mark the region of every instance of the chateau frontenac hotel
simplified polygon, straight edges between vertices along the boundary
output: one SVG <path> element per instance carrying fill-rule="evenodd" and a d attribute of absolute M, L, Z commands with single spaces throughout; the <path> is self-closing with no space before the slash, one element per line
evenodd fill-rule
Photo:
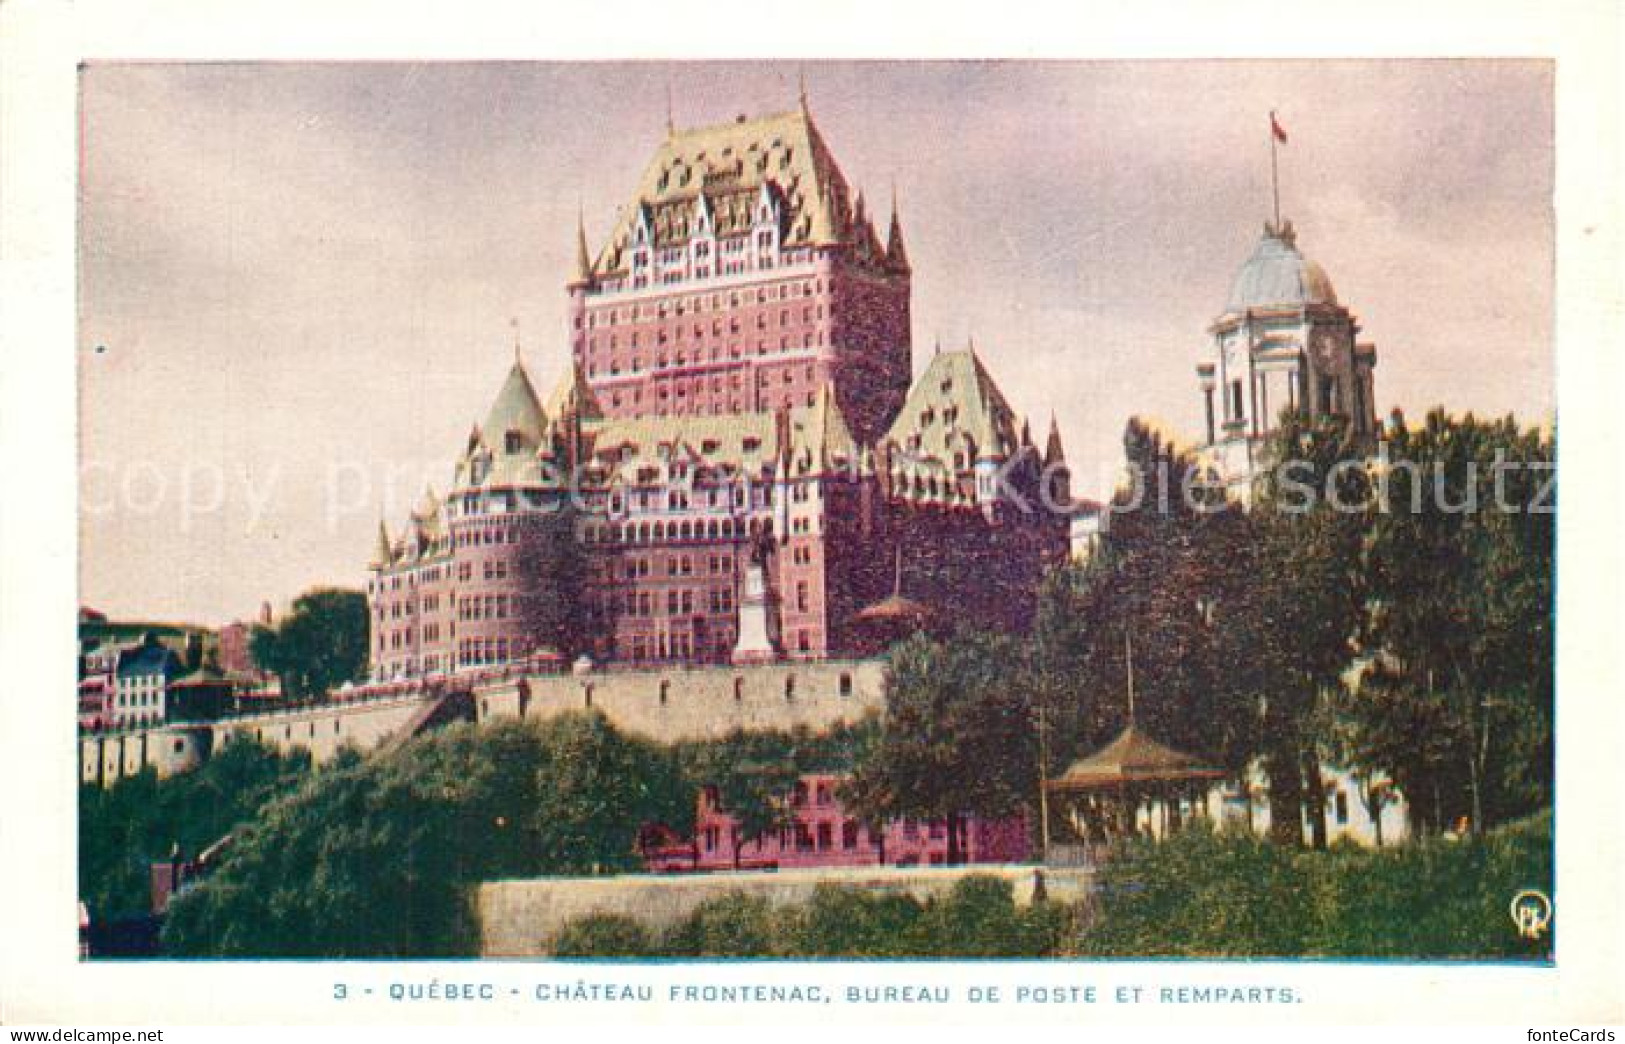
<path fill-rule="evenodd" d="M 373 682 L 441 677 L 560 657 L 541 621 L 563 596 L 544 563 L 569 525 L 576 668 L 792 663 L 871 656 L 900 631 L 932 615 L 1003 630 L 1024 625 L 1033 610 L 1042 570 L 1066 554 L 1068 477 L 1055 422 L 1039 446 L 972 348 L 935 352 L 914 380 L 910 325 L 910 264 L 894 200 L 884 239 L 875 214 L 848 184 L 803 101 L 796 111 L 667 134 L 609 236 L 595 252 L 578 226 L 576 261 L 567 285 L 570 362 L 544 395 L 517 357 L 483 420 L 468 433 L 444 498 L 430 493 L 396 532 L 381 524 L 369 585 Z"/>

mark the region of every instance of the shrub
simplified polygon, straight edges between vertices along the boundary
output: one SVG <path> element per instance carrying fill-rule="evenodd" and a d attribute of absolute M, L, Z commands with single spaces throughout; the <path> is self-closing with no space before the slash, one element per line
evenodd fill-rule
<path fill-rule="evenodd" d="M 1059 945 L 1071 915 L 1059 904 L 1041 901 L 1021 909 L 1014 904 L 1012 882 L 994 876 L 973 874 L 957 880 L 947 896 L 928 905 L 911 942 L 918 953 L 943 957 L 1033 957 L 1053 954 Z"/>
<path fill-rule="evenodd" d="M 916 955 L 917 948 L 909 944 L 917 934 L 922 911 L 921 904 L 908 895 L 899 893 L 878 893 L 849 886 L 822 884 L 817 887 L 811 899 L 796 912 L 791 946 L 797 956 L 842 957 L 892 957 Z"/>
<path fill-rule="evenodd" d="M 672 819 L 692 799 L 675 782 L 675 763 L 665 750 L 620 735 L 598 714 L 573 714 L 539 722 L 514 722 L 488 726 L 455 725 L 347 766 L 328 766 L 292 793 L 268 804 L 240 834 L 220 869 L 174 903 L 163 939 L 172 954 L 205 956 L 455 956 L 476 952 L 479 936 L 471 908 L 471 888 L 480 881 L 500 878 L 631 870 L 640 866 L 633 842 L 642 822 Z"/>
<path fill-rule="evenodd" d="M 1196 825 L 1161 843 L 1142 840 L 1132 843 L 1105 865 L 1100 876 L 1099 915 L 1081 941 L 1083 952 L 1099 956 L 1208 955 L 1261 956 L 1302 953 L 1309 930 L 1304 871 L 1292 852 L 1246 834 L 1216 834 Z"/>
<path fill-rule="evenodd" d="M 757 957 L 782 955 L 774 942 L 777 935 L 775 913 L 767 900 L 740 892 L 731 892 L 702 903 L 668 932 L 662 949 L 674 956 L 705 957 Z"/>
<path fill-rule="evenodd" d="M 1552 877 L 1550 814 L 1488 833 L 1484 838 L 1459 841 L 1432 839 L 1393 849 L 1302 854 L 1314 880 L 1315 932 L 1307 948 L 1313 953 L 1337 956 L 1396 957 L 1535 957 L 1551 953 L 1551 937 L 1528 941 L 1513 930 L 1509 908 L 1511 897 L 1524 888 L 1536 888 L 1550 894 Z"/>
<path fill-rule="evenodd" d="M 1077 938 L 1081 953 L 1108 956 L 1322 956 L 1396 958 L 1507 958 L 1548 956 L 1553 950 L 1550 933 L 1537 941 L 1523 940 L 1513 928 L 1508 908 L 1513 894 L 1528 887 L 1552 891 L 1551 819 L 1549 812 L 1478 838 L 1458 841 L 1435 839 L 1375 851 L 1340 845 L 1326 852 L 1287 850 L 1247 836 L 1216 835 L 1194 828 L 1160 844 L 1136 843 L 1103 868 L 1095 919 Z"/>
<path fill-rule="evenodd" d="M 555 956 L 582 958 L 642 957 L 652 955 L 656 952 L 649 933 L 641 923 L 630 917 L 618 914 L 591 914 L 567 923 L 554 939 L 552 950 Z"/>

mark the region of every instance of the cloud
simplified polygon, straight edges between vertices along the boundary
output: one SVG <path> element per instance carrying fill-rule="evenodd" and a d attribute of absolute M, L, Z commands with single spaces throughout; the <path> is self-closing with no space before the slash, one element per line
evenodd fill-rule
<path fill-rule="evenodd" d="M 82 74 L 82 446 L 85 459 L 124 468 L 189 460 L 284 476 L 277 498 L 252 525 L 246 504 L 223 511 L 206 540 L 176 532 L 173 519 L 124 514 L 84 522 L 84 597 L 114 610 L 224 620 L 317 581 L 359 583 L 379 509 L 398 512 L 429 479 L 444 486 L 455 450 L 503 376 L 517 316 L 534 371 L 546 383 L 564 363 L 564 292 L 578 207 L 592 235 L 604 235 L 664 130 L 668 87 L 683 125 L 794 106 L 798 67 L 766 64 L 92 65 Z M 805 65 L 814 114 L 846 172 L 882 213 L 896 183 L 915 270 L 915 358 L 972 336 L 1014 405 L 1041 427 L 1055 412 L 1080 476 L 1114 475 L 1127 416 L 1150 413 L 1194 433 L 1202 420 L 1193 369 L 1211 321 L 1270 210 L 1267 112 L 1279 109 L 1292 137 L 1280 154 L 1282 204 L 1379 350 L 1379 402 L 1543 416 L 1552 409 L 1552 71 L 1548 62 L 853 63 Z M 319 494 L 324 469 L 336 461 L 402 473 L 398 498 L 326 529 Z"/>

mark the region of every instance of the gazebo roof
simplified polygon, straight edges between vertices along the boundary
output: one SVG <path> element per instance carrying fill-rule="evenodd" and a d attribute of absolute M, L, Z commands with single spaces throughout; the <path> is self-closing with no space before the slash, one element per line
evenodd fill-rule
<path fill-rule="evenodd" d="M 895 593 L 880 601 L 872 604 L 855 614 L 855 619 L 865 622 L 882 621 L 926 621 L 935 616 L 929 607 L 904 595 Z"/>
<path fill-rule="evenodd" d="M 1074 763 L 1060 776 L 1047 782 L 1046 787 L 1052 790 L 1081 790 L 1104 789 L 1133 784 L 1173 782 L 1221 778 L 1226 774 L 1221 770 L 1204 764 L 1196 757 L 1174 750 L 1142 734 L 1131 724 L 1104 748 Z"/>

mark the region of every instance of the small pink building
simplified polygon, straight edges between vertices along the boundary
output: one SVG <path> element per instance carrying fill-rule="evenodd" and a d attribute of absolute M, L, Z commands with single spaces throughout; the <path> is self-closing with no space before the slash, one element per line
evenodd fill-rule
<path fill-rule="evenodd" d="M 759 838 L 739 837 L 736 859 L 735 819 L 722 809 L 715 787 L 704 788 L 699 795 L 694 838 L 686 841 L 661 828 L 646 829 L 642 843 L 646 864 L 651 872 L 676 872 L 829 867 L 945 865 L 948 861 L 949 843 L 946 820 L 895 820 L 873 833 L 842 807 L 836 794 L 845 777 L 828 774 L 804 775 L 789 797 L 793 821 Z M 983 864 L 1025 862 L 1030 854 L 1027 825 L 1022 815 L 994 821 L 967 815 L 962 822 L 962 856 L 964 863 Z"/>

